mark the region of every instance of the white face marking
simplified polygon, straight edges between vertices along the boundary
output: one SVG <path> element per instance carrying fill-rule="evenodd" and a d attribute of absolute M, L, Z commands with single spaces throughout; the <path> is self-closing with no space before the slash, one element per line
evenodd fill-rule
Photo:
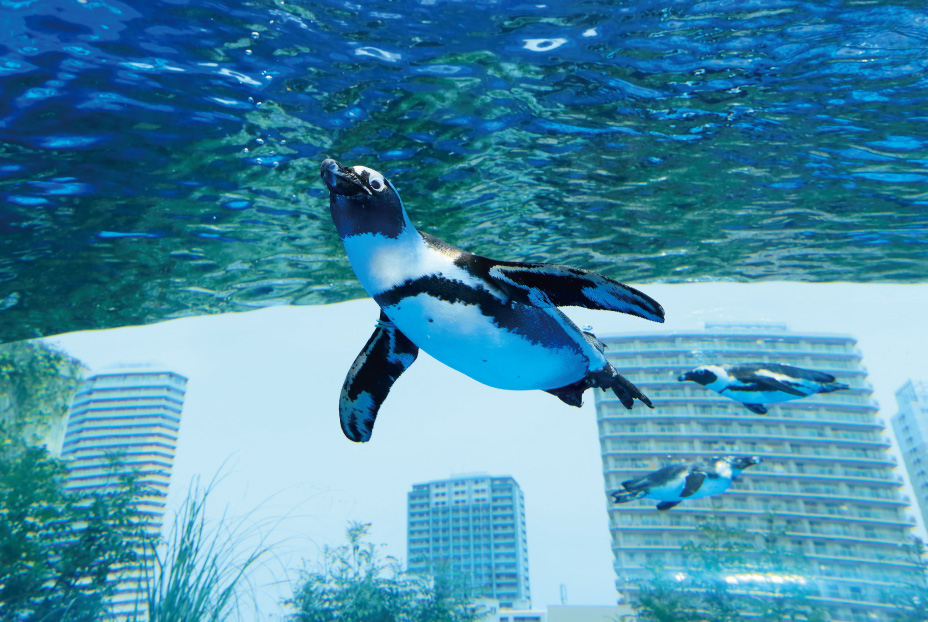
<path fill-rule="evenodd" d="M 347 237 L 343 241 L 350 263 L 363 287 L 372 297 L 406 281 L 440 273 L 447 278 L 472 283 L 473 279 L 468 273 L 454 265 L 454 257 L 439 252 L 429 247 L 418 233 L 412 227 L 395 239 L 387 238 L 381 235 L 368 233 Z"/>
<path fill-rule="evenodd" d="M 710 371 L 716 375 L 717 380 L 705 386 L 713 391 L 720 392 L 734 382 L 722 367 L 714 365 L 708 365 L 706 366 L 702 366 L 696 369 L 704 369 Z"/>
<path fill-rule="evenodd" d="M 354 166 L 350 168 L 359 176 L 363 178 L 362 173 L 366 172 L 368 176 L 368 182 L 371 188 L 376 192 L 381 192 L 387 188 L 386 180 L 382 174 L 370 168 L 362 166 Z"/>

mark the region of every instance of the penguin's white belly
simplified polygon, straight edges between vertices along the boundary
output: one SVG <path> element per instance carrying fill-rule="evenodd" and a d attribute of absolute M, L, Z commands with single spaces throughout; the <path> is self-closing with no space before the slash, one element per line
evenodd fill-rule
<path fill-rule="evenodd" d="M 743 403 L 751 403 L 758 404 L 782 402 L 797 399 L 804 397 L 778 391 L 763 391 L 759 392 L 751 391 L 742 391 L 730 390 L 723 393 L 723 394 Z M 802 387 L 800 390 L 805 391 Z"/>
<path fill-rule="evenodd" d="M 497 388 L 513 390 L 552 389 L 562 387 L 583 379 L 591 368 L 586 346 L 578 330 L 576 335 L 582 343 L 568 342 L 563 337 L 573 337 L 561 328 L 561 344 L 541 339 L 534 341 L 521 334 L 500 327 L 476 305 L 445 301 L 425 293 L 405 298 L 396 304 L 383 307 L 384 312 L 411 341 L 434 358 L 482 383 Z M 523 314 L 529 321 L 533 319 L 549 330 L 560 323 L 551 311 L 525 307 Z"/>
<path fill-rule="evenodd" d="M 677 483 L 659 488 L 652 488 L 646 496 L 651 499 L 659 501 L 680 501 L 685 485 L 685 481 L 682 480 Z"/>
<path fill-rule="evenodd" d="M 707 477 L 698 491 L 689 497 L 688 498 L 693 499 L 705 497 L 717 494 L 726 491 L 730 486 L 732 480 L 722 477 L 711 478 Z"/>
<path fill-rule="evenodd" d="M 723 477 L 713 478 L 707 477 L 696 493 L 687 497 L 682 497 L 686 482 L 683 477 L 679 481 L 661 488 L 651 489 L 646 497 L 659 501 L 678 501 L 688 499 L 697 499 L 717 494 L 725 491 L 729 488 L 731 481 Z"/>

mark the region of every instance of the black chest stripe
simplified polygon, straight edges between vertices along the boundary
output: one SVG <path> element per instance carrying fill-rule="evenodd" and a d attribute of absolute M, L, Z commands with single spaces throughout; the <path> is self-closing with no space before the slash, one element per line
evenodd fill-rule
<path fill-rule="evenodd" d="M 407 281 L 375 296 L 376 302 L 382 307 L 401 305 L 404 299 L 424 294 L 436 299 L 453 304 L 476 306 L 482 314 L 492 319 L 493 323 L 501 329 L 516 333 L 533 343 L 558 347 L 567 346 L 581 352 L 580 346 L 554 318 L 537 309 L 515 302 L 502 300 L 483 287 L 473 287 L 459 281 L 436 275 L 429 275 Z"/>

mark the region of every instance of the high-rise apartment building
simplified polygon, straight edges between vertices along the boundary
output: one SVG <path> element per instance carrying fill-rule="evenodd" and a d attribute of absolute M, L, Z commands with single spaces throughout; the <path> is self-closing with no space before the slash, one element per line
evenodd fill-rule
<path fill-rule="evenodd" d="M 671 576 L 683 570 L 682 544 L 698 535 L 694 528 L 717 507 L 727 526 L 763 533 L 767 517 L 771 511 L 785 531 L 790 551 L 804 556 L 812 569 L 806 585 L 819 593 L 815 600 L 828 606 L 835 622 L 887 620 L 886 594 L 912 569 L 900 556 L 900 544 L 909 543 L 911 521 L 903 514 L 907 501 L 900 497 L 901 477 L 894 473 L 895 461 L 887 452 L 889 446 L 854 339 L 848 336 L 792 333 L 781 325 L 707 325 L 703 331 L 625 335 L 604 339 L 608 358 L 616 368 L 653 400 L 655 408 L 625 409 L 613 396 L 595 391 L 606 491 L 621 489 L 621 482 L 672 463 L 732 454 L 761 456 L 764 463 L 751 468 L 725 495 L 686 502 L 667 512 L 656 512 L 654 501 L 640 500 L 620 505 L 608 503 L 618 589 L 627 598 L 634 599 L 638 582 L 650 576 L 647 566 L 659 562 Z M 831 373 L 851 389 L 770 405 L 768 415 L 754 414 L 739 403 L 690 382 L 677 382 L 677 375 L 703 364 L 732 364 L 751 362 L 776 362 Z"/>
<path fill-rule="evenodd" d="M 407 548 L 408 568 L 412 572 L 434 575 L 444 574 L 463 587 L 474 597 L 484 596 L 498 600 L 501 606 L 512 609 L 530 609 L 528 558 L 523 494 L 517 482 L 510 476 L 496 477 L 485 474 L 470 474 L 414 485 L 408 496 L 408 521 Z"/>
<path fill-rule="evenodd" d="M 146 521 L 145 529 L 150 536 L 157 537 L 160 533 L 176 446 L 187 379 L 174 372 L 154 367 L 124 367 L 91 376 L 79 388 L 71 405 L 61 456 L 68 464 L 67 488 L 89 492 L 100 491 L 115 484 L 119 475 L 135 472 L 140 484 L 150 492 L 139 500 L 136 506 Z M 121 577 L 117 592 L 110 601 L 111 609 L 116 619 L 125 619 L 135 614 L 142 567 L 126 571 Z"/>
<path fill-rule="evenodd" d="M 891 419 L 896 439 L 901 452 L 924 524 L 928 529 L 928 384 L 909 380 L 895 393 L 898 411 Z"/>

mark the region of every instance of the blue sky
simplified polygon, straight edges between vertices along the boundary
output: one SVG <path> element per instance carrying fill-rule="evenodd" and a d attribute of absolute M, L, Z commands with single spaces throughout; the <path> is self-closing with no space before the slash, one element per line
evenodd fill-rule
<path fill-rule="evenodd" d="M 405 559 L 406 495 L 413 484 L 469 471 L 514 476 L 525 493 L 532 597 L 535 607 L 560 603 L 559 585 L 566 584 L 569 604 L 606 606 L 616 601 L 599 446 L 591 392 L 582 409 L 572 408 L 543 392 L 509 392 L 485 387 L 422 354 L 395 386 L 381 412 L 371 443 L 358 445 L 343 438 L 338 423 L 337 400 L 346 371 L 372 331 L 379 311 L 370 299 L 332 305 L 305 307 L 273 307 L 257 311 L 180 319 L 147 326 L 72 333 L 48 338 L 97 371 L 118 363 L 158 362 L 189 377 L 169 507 L 174 507 L 195 476 L 205 480 L 223 474 L 209 501 L 216 517 L 224 511 L 263 525 L 276 554 L 255 581 L 265 615 L 272 613 L 276 599 L 290 595 L 287 579 L 294 580 L 303 559 L 312 564 L 322 546 L 342 544 L 347 521 L 372 522 L 372 541 L 385 544 L 385 553 Z M 889 418 L 897 411 L 893 393 L 908 379 L 928 380 L 928 285 L 883 285 L 768 283 L 703 283 L 637 286 L 663 304 L 668 316 L 664 326 L 616 313 L 566 309 L 578 323 L 591 326 L 598 335 L 701 328 L 705 321 L 786 323 L 793 331 L 849 334 L 857 338 L 890 438 Z"/>

